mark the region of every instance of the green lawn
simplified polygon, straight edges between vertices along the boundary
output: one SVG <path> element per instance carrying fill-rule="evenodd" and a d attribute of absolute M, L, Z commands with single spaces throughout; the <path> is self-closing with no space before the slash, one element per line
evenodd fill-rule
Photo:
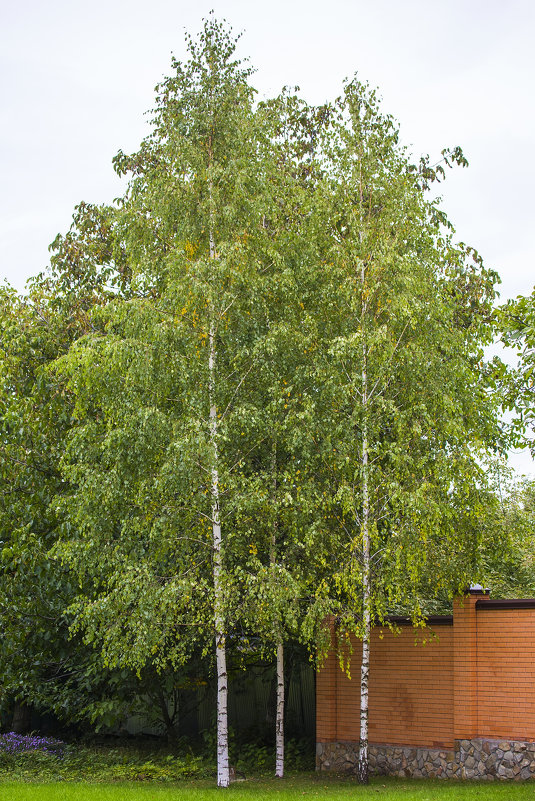
<path fill-rule="evenodd" d="M 306 774 L 278 781 L 270 779 L 253 779 L 232 784 L 228 790 L 218 790 L 210 780 L 185 781 L 178 784 L 164 786 L 150 782 L 144 784 L 122 783 L 111 784 L 67 783 L 0 783 L 0 801 L 124 801 L 204 801 L 213 801 L 226 797 L 241 801 L 257 801 L 264 798 L 273 801 L 303 801 L 306 797 L 320 801 L 379 799 L 383 801 L 479 801 L 533 801 L 535 785 L 531 783 L 459 783 L 440 781 L 385 779 L 374 778 L 368 787 L 361 787 L 351 781 Z"/>

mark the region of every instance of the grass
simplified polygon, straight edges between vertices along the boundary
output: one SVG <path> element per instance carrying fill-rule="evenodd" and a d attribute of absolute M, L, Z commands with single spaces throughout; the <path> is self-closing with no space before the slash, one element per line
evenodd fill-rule
<path fill-rule="evenodd" d="M 5 744 L 0 750 L 0 801 L 220 801 L 224 799 L 235 801 L 375 801 L 499 801 L 533 801 L 535 783 L 487 782 L 464 782 L 373 777 L 368 787 L 359 786 L 352 777 L 316 773 L 311 770 L 313 755 L 307 741 L 288 741 L 288 776 L 283 780 L 272 779 L 274 763 L 272 749 L 250 743 L 235 746 L 235 765 L 248 778 L 234 783 L 226 791 L 215 787 L 215 767 L 212 756 L 213 748 L 194 750 L 184 742 L 171 749 L 125 742 L 63 745 L 58 749 L 47 751 L 33 736 L 29 738 L 31 747 L 9 746 L 15 735 L 4 735 Z"/>
<path fill-rule="evenodd" d="M 375 801 L 474 801 L 532 801 L 534 790 L 533 783 L 483 782 L 472 782 L 460 783 L 445 781 L 387 779 L 374 777 L 368 787 L 359 786 L 352 780 L 319 776 L 315 774 L 300 774 L 281 780 L 262 778 L 233 783 L 227 791 L 215 788 L 213 780 L 184 780 L 178 784 L 164 785 L 148 782 L 141 784 L 126 783 L 104 784 L 94 784 L 77 782 L 33 783 L 0 783 L 0 797 L 2 801 L 150 801 L 214 801 L 223 797 L 238 801 L 303 801 L 308 798 L 317 801 Z"/>

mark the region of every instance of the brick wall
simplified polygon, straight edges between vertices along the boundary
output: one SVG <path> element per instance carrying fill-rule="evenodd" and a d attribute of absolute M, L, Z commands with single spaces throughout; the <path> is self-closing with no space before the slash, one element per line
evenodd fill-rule
<path fill-rule="evenodd" d="M 535 740 L 535 609 L 486 609 L 482 607 L 477 609 L 477 731 L 479 736 L 503 738 L 514 740 Z"/>
<path fill-rule="evenodd" d="M 438 626 L 432 630 L 437 636 L 422 644 L 422 634 L 405 625 L 397 635 L 386 629 L 374 629 L 372 637 L 369 700 L 370 742 L 419 745 L 453 746 L 453 626 Z M 351 680 L 340 670 L 333 651 L 317 676 L 317 742 L 357 741 L 359 736 L 360 670 L 361 647 L 359 641 L 352 641 L 353 653 L 351 660 Z"/>
<path fill-rule="evenodd" d="M 517 741 L 535 741 L 535 601 L 502 602 L 492 600 L 485 593 L 474 592 L 454 602 L 453 623 L 443 620 L 443 625 L 430 625 L 426 645 L 421 632 L 407 625 L 400 626 L 398 635 L 386 629 L 374 628 L 372 638 L 369 698 L 369 736 L 372 743 L 434 748 L 452 748 L 455 741 L 489 738 Z M 351 680 L 340 670 L 334 650 L 334 627 L 332 625 L 333 648 L 317 677 L 317 739 L 318 743 L 337 742 L 359 742 L 360 668 L 361 647 L 359 641 L 352 641 Z"/>
<path fill-rule="evenodd" d="M 337 740 L 337 717 L 338 713 L 337 696 L 337 685 L 342 674 L 338 666 L 335 650 L 335 638 L 333 621 L 329 620 L 331 635 L 331 648 L 326 660 L 316 677 L 316 741 L 333 742 Z"/>
<path fill-rule="evenodd" d="M 370 766 L 374 772 L 404 776 L 471 779 L 535 779 L 535 599 L 495 602 L 486 592 L 474 590 L 454 602 L 453 618 L 431 619 L 426 633 L 398 622 L 399 634 L 375 627 L 372 634 L 369 697 Z M 317 765 L 320 770 L 354 771 L 358 758 L 361 642 L 352 640 L 351 679 L 341 671 L 335 652 L 336 642 L 335 628 L 331 620 L 331 651 L 317 678 Z"/>

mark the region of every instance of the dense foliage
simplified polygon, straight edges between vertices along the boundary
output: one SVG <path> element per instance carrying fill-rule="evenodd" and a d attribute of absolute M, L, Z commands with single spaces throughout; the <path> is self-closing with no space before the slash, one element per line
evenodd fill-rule
<path fill-rule="evenodd" d="M 339 100 L 314 109 L 288 91 L 272 100 L 256 103 L 250 69 L 235 59 L 236 44 L 225 27 L 210 17 L 197 40 L 187 38 L 189 58 L 158 86 L 151 132 L 134 155 L 117 154 L 114 168 L 130 182 L 114 207 L 78 206 L 70 232 L 54 241 L 51 272 L 35 280 L 24 298 L 5 288 L 0 299 L 0 450 L 1 620 L 4 632 L 0 654 L 5 700 L 52 710 L 63 720 L 114 723 L 142 702 L 157 707 L 170 739 L 176 739 L 180 692 L 216 673 L 218 783 L 228 785 L 227 656 L 245 665 L 251 653 L 277 654 L 277 773 L 283 775 L 284 645 L 300 640 L 320 661 L 330 640 L 326 616 L 337 615 L 340 632 L 364 639 L 360 776 L 367 780 L 367 685 L 371 623 L 401 609 L 416 621 L 474 579 L 500 575 L 497 553 L 508 553 L 509 586 L 529 586 L 532 488 L 500 504 L 484 460 L 504 446 L 497 395 L 483 350 L 492 340 L 496 274 L 485 268 L 476 250 L 454 241 L 454 229 L 430 191 L 449 166 L 467 164 L 459 148 L 445 152 L 434 167 L 426 157 L 415 163 L 400 143 L 398 128 L 366 84 L 348 81 Z M 508 338 L 523 342 L 525 388 L 512 403 L 530 423 L 532 329 L 527 302 L 508 308 Z"/>
<path fill-rule="evenodd" d="M 503 343 L 513 350 L 518 359 L 518 366 L 513 370 L 506 371 L 498 369 L 504 391 L 505 407 L 514 414 L 510 425 L 517 445 L 529 447 L 533 456 L 535 452 L 535 407 L 534 396 L 535 374 L 535 289 L 529 297 L 520 296 L 510 301 L 500 308 L 497 315 Z"/>

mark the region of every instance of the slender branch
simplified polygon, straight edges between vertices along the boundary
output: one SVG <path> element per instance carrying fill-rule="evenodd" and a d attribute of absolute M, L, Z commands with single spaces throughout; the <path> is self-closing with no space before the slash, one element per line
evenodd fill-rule
<path fill-rule="evenodd" d="M 223 310 L 219 312 L 219 319 L 222 319 L 224 316 L 229 310 L 235 302 L 237 300 L 238 296 L 236 294 L 228 304 Z"/>
<path fill-rule="evenodd" d="M 235 389 L 224 411 L 220 417 L 220 423 L 224 419 L 231 405 L 233 400 L 242 384 L 250 373 L 254 366 L 254 362 L 252 362 L 251 365 L 247 371 L 242 377 Z"/>
<path fill-rule="evenodd" d="M 7 459 L 13 463 L 36 470 L 36 471 L 40 472 L 49 477 L 57 478 L 61 478 L 61 474 L 51 468 L 40 467 L 39 465 L 30 463 L 24 460 L 19 459 L 8 454 L 4 448 L 0 448 L 0 453 Z"/>
<path fill-rule="evenodd" d="M 232 472 L 248 455 L 259 447 L 268 437 L 264 437 L 247 451 L 239 457 L 229 469 L 228 472 Z"/>
<path fill-rule="evenodd" d="M 408 319 L 400 335 L 386 365 L 385 364 L 385 368 L 391 364 L 394 356 L 400 345 L 402 339 L 409 324 Z M 368 396 L 370 402 L 375 393 L 375 390 L 381 380 L 381 376 L 379 376 L 376 381 L 373 387 Z M 385 390 L 388 386 L 388 383 L 384 388 Z"/>

